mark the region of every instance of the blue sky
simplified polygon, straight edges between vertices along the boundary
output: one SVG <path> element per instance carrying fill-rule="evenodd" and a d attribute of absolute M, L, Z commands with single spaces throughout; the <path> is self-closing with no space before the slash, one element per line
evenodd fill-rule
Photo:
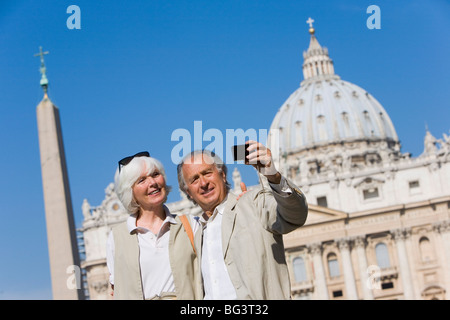
<path fill-rule="evenodd" d="M 224 133 L 226 129 L 268 129 L 278 109 L 303 79 L 301 68 L 303 61 L 302 53 L 309 45 L 307 18 L 312 16 L 319 43 L 328 48 L 338 76 L 369 91 L 384 107 L 394 124 L 404 151 L 418 157 L 422 151 L 426 125 L 434 136 L 439 138 L 450 130 L 450 38 L 450 3 L 443 0 L 367 1 L 221 0 L 112 1 L 72 0 L 37 1 L 1 0 L 0 5 L 0 136 L 0 182 L 1 223 L 0 228 L 0 299 L 51 299 L 51 290 L 36 118 L 36 108 L 43 95 L 39 82 L 39 59 L 33 56 L 41 46 L 51 53 L 45 57 L 49 85 L 49 96 L 60 112 L 76 224 L 80 228 L 82 220 L 81 205 L 84 197 L 94 206 L 100 205 L 107 185 L 112 182 L 118 159 L 147 149 L 165 165 L 169 184 L 175 187 L 168 201 L 178 200 L 175 164 L 171 160 L 171 151 L 178 142 L 170 140 L 173 130 L 184 128 L 193 133 L 194 121 L 202 121 L 203 131 L 213 127 Z M 66 25 L 68 5 L 77 4 L 81 10 L 81 30 L 69 30 Z M 369 30 L 366 25 L 368 5 L 377 4 L 381 10 L 381 30 Z M 251 185 L 258 182 L 253 169 L 239 165 L 244 181 Z"/>

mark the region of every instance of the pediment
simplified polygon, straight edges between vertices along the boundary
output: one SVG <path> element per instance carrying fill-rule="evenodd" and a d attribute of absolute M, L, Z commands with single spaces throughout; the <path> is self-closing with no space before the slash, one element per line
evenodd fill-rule
<path fill-rule="evenodd" d="M 366 177 L 362 179 L 361 179 L 354 184 L 353 186 L 356 188 L 358 188 L 364 185 L 368 186 L 372 186 L 381 184 L 385 182 L 383 179 L 376 178 L 372 177 Z"/>
<path fill-rule="evenodd" d="M 310 204 L 308 206 L 308 215 L 307 220 L 305 225 L 309 225 L 322 223 L 346 219 L 348 216 L 348 214 L 342 211 L 316 205 Z"/>

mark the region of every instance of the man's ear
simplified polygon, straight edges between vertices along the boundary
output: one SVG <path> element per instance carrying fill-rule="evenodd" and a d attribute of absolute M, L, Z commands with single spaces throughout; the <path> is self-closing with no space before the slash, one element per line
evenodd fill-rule
<path fill-rule="evenodd" d="M 224 171 L 221 171 L 223 181 L 226 183 L 227 181 L 226 176 Z"/>

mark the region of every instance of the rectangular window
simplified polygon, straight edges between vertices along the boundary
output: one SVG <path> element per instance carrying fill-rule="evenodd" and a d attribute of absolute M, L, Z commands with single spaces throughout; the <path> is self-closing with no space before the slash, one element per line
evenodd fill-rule
<path fill-rule="evenodd" d="M 409 191 L 411 195 L 420 194 L 421 192 L 421 188 L 419 180 L 412 180 L 408 182 L 409 187 Z"/>
<path fill-rule="evenodd" d="M 411 189 L 415 188 L 419 188 L 420 186 L 419 181 L 417 180 L 413 180 L 415 181 L 410 181 L 409 184 L 409 188 Z"/>
<path fill-rule="evenodd" d="M 338 291 L 333 291 L 333 297 L 342 297 L 343 295 L 343 294 L 342 290 L 336 290 Z"/>
<path fill-rule="evenodd" d="M 380 197 L 379 196 L 378 188 L 373 188 L 365 190 L 364 189 L 363 194 L 364 200 L 376 198 Z"/>
<path fill-rule="evenodd" d="M 394 288 L 394 286 L 393 282 L 385 282 L 387 283 L 382 283 L 381 288 L 382 286 L 382 290 L 390 289 Z"/>
<path fill-rule="evenodd" d="M 317 205 L 324 207 L 328 207 L 327 203 L 327 199 L 326 196 L 321 196 L 323 197 L 317 197 Z"/>

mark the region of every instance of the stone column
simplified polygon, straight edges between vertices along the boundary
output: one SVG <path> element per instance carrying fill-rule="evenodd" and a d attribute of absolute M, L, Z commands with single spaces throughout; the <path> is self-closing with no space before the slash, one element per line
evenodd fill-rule
<path fill-rule="evenodd" d="M 329 298 L 328 291 L 322 257 L 322 247 L 321 243 L 315 243 L 308 245 L 308 249 L 311 255 L 312 255 L 315 274 L 314 285 L 317 293 L 316 298 L 320 300 L 328 300 Z"/>
<path fill-rule="evenodd" d="M 434 229 L 438 234 L 441 240 L 441 243 L 444 250 L 444 255 L 441 259 L 445 276 L 447 294 L 447 298 L 449 297 L 450 283 L 450 221 L 441 221 L 433 225 Z"/>
<path fill-rule="evenodd" d="M 51 102 L 46 94 L 43 99 L 36 108 L 41 166 L 47 233 L 48 247 L 53 299 L 58 300 L 71 300 L 84 299 L 80 270 L 80 259 L 79 255 L 69 182 L 59 113 L 59 109 Z"/>
<path fill-rule="evenodd" d="M 354 239 L 354 246 L 357 254 L 359 271 L 361 286 L 363 297 L 363 299 L 368 300 L 373 300 L 374 298 L 372 290 L 368 282 L 369 277 L 368 276 L 368 265 L 366 256 L 365 251 L 366 244 L 365 237 L 359 236 Z"/>
<path fill-rule="evenodd" d="M 391 231 L 395 241 L 399 261 L 400 273 L 403 287 L 404 295 L 405 300 L 414 300 L 415 298 L 413 284 L 408 257 L 405 244 L 406 238 L 411 234 L 405 229 L 397 229 Z"/>
<path fill-rule="evenodd" d="M 350 253 L 350 243 L 348 239 L 338 239 L 336 241 L 341 254 L 343 266 L 345 286 L 346 288 L 348 299 L 353 300 L 357 300 L 358 298 L 356 284 L 352 264 Z"/>

